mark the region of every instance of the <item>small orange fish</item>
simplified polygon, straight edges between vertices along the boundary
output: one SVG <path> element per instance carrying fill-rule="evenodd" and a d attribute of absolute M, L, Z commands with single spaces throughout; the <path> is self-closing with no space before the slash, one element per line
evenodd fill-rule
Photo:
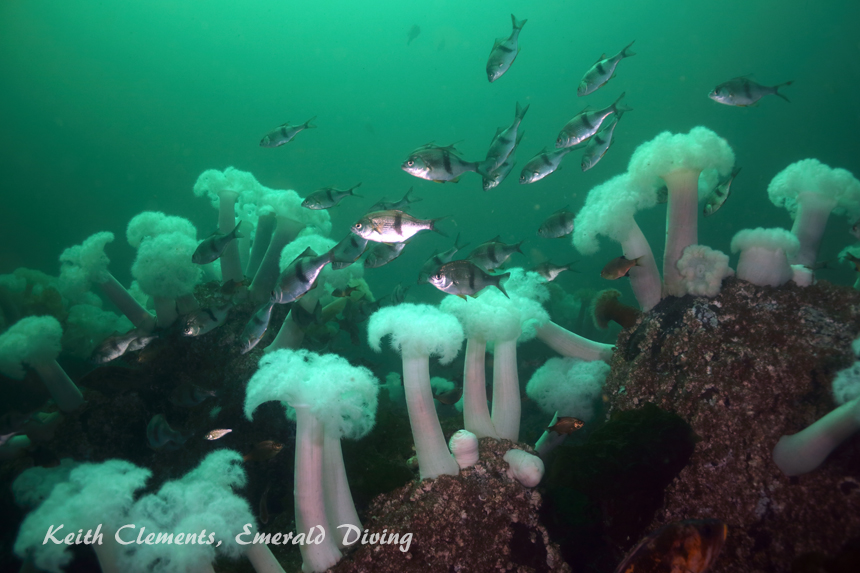
<path fill-rule="evenodd" d="M 554 425 L 545 429 L 548 431 L 552 431 L 561 435 L 567 435 L 572 433 L 577 430 L 581 429 L 584 425 L 583 421 L 573 417 L 559 417 Z"/>
<path fill-rule="evenodd" d="M 623 255 L 608 262 L 601 272 L 601 277 L 610 280 L 615 280 L 624 276 L 627 276 L 629 271 L 632 267 L 637 266 L 642 257 L 630 260 L 625 258 Z"/>
<path fill-rule="evenodd" d="M 251 452 L 250 452 L 242 457 L 245 462 L 254 461 L 266 461 L 274 457 L 283 449 L 284 445 L 271 440 L 263 441 L 255 445 Z"/>
<path fill-rule="evenodd" d="M 635 546 L 614 572 L 617 573 L 672 573 L 676 572 L 693 573 L 704 573 L 709 570 L 719 556 L 727 535 L 727 525 L 719 519 L 707 519 L 703 520 L 687 520 L 668 524 L 647 536 Z"/>

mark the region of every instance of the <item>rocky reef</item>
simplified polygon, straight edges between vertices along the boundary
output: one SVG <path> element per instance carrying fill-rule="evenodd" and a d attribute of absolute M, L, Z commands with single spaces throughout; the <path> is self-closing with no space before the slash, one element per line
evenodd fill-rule
<path fill-rule="evenodd" d="M 534 489 L 527 488 L 506 476 L 508 465 L 502 458 L 513 447 L 528 449 L 525 445 L 484 437 L 479 443 L 480 461 L 473 466 L 464 469 L 456 476 L 445 475 L 433 480 L 413 481 L 402 487 L 376 498 L 368 509 L 368 520 L 364 525 L 371 533 L 390 532 L 412 532 L 413 540 L 408 553 L 401 552 L 400 545 L 391 544 L 363 545 L 331 570 L 336 573 L 385 572 L 468 571 L 479 572 L 506 571 L 525 573 L 550 572 L 571 572 L 570 568 L 561 557 L 559 546 L 551 542 L 547 531 L 539 522 L 538 511 L 541 505 L 541 495 Z"/>
<path fill-rule="evenodd" d="M 689 462 L 665 490 L 665 499 L 646 532 L 672 521 L 697 518 L 719 518 L 729 523 L 727 545 L 712 572 L 837 571 L 824 565 L 842 560 L 852 540 L 860 536 L 860 436 L 853 437 L 832 454 L 822 466 L 809 474 L 788 478 L 772 462 L 772 449 L 782 435 L 796 433 L 835 408 L 829 386 L 837 371 L 854 363 L 851 343 L 860 331 L 860 292 L 822 282 L 804 289 L 790 283 L 777 288 L 759 287 L 737 279 L 727 279 L 716 298 L 668 297 L 619 337 L 606 386 L 610 415 L 652 404 L 689 422 L 698 440 Z"/>

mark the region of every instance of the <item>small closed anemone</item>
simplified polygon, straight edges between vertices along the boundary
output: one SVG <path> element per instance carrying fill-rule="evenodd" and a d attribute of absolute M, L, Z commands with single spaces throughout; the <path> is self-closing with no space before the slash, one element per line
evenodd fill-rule
<path fill-rule="evenodd" d="M 734 271 L 729 266 L 729 257 L 723 253 L 702 245 L 690 245 L 684 250 L 683 255 L 677 262 L 677 268 L 680 275 L 683 287 L 686 293 L 696 296 L 715 297 L 719 292 L 723 279 L 733 275 Z"/>
<path fill-rule="evenodd" d="M 621 292 L 614 289 L 605 289 L 599 293 L 593 300 L 591 306 L 591 311 L 594 323 L 596 327 L 604 330 L 608 328 L 610 322 L 615 322 L 625 329 L 632 327 L 641 314 L 639 310 L 620 302 Z"/>
<path fill-rule="evenodd" d="M 771 229 L 758 228 L 742 230 L 733 237 L 730 248 L 733 253 L 741 251 L 737 269 L 738 278 L 760 286 L 780 286 L 793 278 L 793 272 L 789 260 L 796 255 L 800 247 L 797 237 L 785 229 L 777 228 Z"/>
<path fill-rule="evenodd" d="M 27 515 L 20 527 L 13 551 L 22 559 L 29 560 L 40 570 L 60 573 L 73 560 L 69 545 L 55 543 L 46 538 L 46 533 L 53 531 L 53 538 L 61 539 L 70 534 L 77 536 L 78 531 L 97 533 L 101 536 L 101 543 L 91 543 L 103 572 L 123 571 L 118 564 L 118 546 L 114 537 L 115 531 L 126 524 L 131 523 L 129 515 L 135 491 L 143 487 L 152 472 L 123 460 L 109 460 L 99 464 L 85 463 L 71 469 L 65 479 L 57 483 L 39 506 Z"/>
<path fill-rule="evenodd" d="M 195 301 L 193 293 L 194 288 L 201 278 L 200 267 L 192 262 L 192 256 L 197 247 L 197 242 L 186 234 L 179 232 L 172 232 L 145 239 L 141 243 L 131 271 L 133 277 L 137 280 L 141 290 L 153 298 L 155 304 L 157 323 L 161 328 L 169 326 L 176 320 L 178 304 L 182 302 L 182 310 L 189 311 L 193 309 Z"/>
<path fill-rule="evenodd" d="M 731 173 L 735 158 L 731 148 L 725 140 L 709 129 L 700 126 L 694 128 L 687 134 L 662 133 L 652 140 L 639 146 L 631 156 L 628 169 L 633 184 L 655 191 L 665 182 L 668 192 L 666 243 L 663 264 L 664 295 L 681 296 L 685 295 L 683 282 L 676 265 L 687 247 L 698 243 L 698 203 L 700 196 L 699 178 L 704 171 L 716 171 L 720 177 L 726 177 Z"/>
<path fill-rule="evenodd" d="M 368 325 L 368 343 L 375 351 L 380 352 L 382 338 L 390 335 L 390 346 L 401 353 L 405 394 L 421 479 L 435 478 L 441 475 L 456 475 L 460 472 L 457 463 L 449 451 L 438 419 L 432 394 L 429 370 L 429 357 L 437 354 L 442 364 L 450 363 L 456 356 L 463 342 L 464 334 L 462 327 L 455 317 L 432 306 L 404 303 L 383 308 L 371 315 Z"/>
<path fill-rule="evenodd" d="M 785 475 L 794 476 L 811 472 L 821 465 L 834 449 L 855 433 L 860 430 L 860 362 L 856 362 L 853 366 L 839 372 L 832 384 L 833 395 L 838 407 L 806 428 L 795 434 L 782 436 L 774 448 L 773 453 L 774 462 Z M 853 346 L 856 355 L 858 349 L 856 340 Z"/>
<path fill-rule="evenodd" d="M 62 328 L 60 324 L 55 318 L 48 316 L 30 316 L 20 320 L 0 335 L 0 372 L 11 378 L 21 380 L 25 377 L 24 363 L 33 368 L 42 380 L 59 408 L 65 412 L 75 411 L 85 402 L 80 391 L 56 360 L 61 350 Z"/>
<path fill-rule="evenodd" d="M 457 318 L 467 335 L 466 359 L 464 369 L 464 426 L 479 437 L 493 437 L 518 441 L 521 406 L 517 366 L 517 343 L 528 341 L 536 336 L 536 325 L 548 323 L 549 317 L 541 304 L 549 295 L 539 274 L 514 267 L 505 285 L 508 296 L 495 289 L 487 289 L 471 300 L 464 300 L 454 296 L 446 296 L 441 305 L 442 311 L 452 314 Z M 485 385 L 484 359 L 487 342 L 494 342 L 493 395 L 493 415 L 488 416 Z"/>
<path fill-rule="evenodd" d="M 101 301 L 90 292 L 93 283 L 98 284 L 111 302 L 138 328 L 145 332 L 150 332 L 155 326 L 155 319 L 117 280 L 107 269 L 110 261 L 104 251 L 106 245 L 114 240 L 114 234 L 109 232 L 99 232 L 85 239 L 82 244 L 65 249 L 60 257 L 61 267 L 58 284 L 60 292 L 72 302 L 82 303 L 97 307 L 101 306 Z"/>
<path fill-rule="evenodd" d="M 552 358 L 534 372 L 526 387 L 526 394 L 549 416 L 553 416 L 553 421 L 550 426 L 555 423 L 556 417 L 573 417 L 588 423 L 595 419 L 597 407 L 601 400 L 605 380 L 610 370 L 609 365 L 599 361 L 588 362 L 574 358 Z M 545 431 L 535 446 L 535 450 L 543 457 L 566 439 L 566 435 Z"/>
<path fill-rule="evenodd" d="M 792 164 L 775 176 L 768 187 L 769 198 L 776 206 L 786 208 L 794 220 L 791 232 L 799 239 L 799 250 L 789 259 L 792 264 L 800 264 L 811 268 L 815 266 L 821 239 L 824 233 L 827 221 L 831 213 L 847 216 L 851 222 L 860 218 L 860 183 L 851 173 L 844 169 L 833 169 L 815 159 L 805 159 Z"/>
<path fill-rule="evenodd" d="M 341 437 L 357 439 L 367 434 L 374 426 L 379 383 L 366 368 L 352 366 L 343 358 L 334 354 L 320 355 L 304 350 L 277 350 L 266 355 L 260 360 L 258 369 L 248 383 L 244 408 L 245 416 L 251 419 L 255 409 L 264 402 L 275 400 L 292 406 L 287 415 L 294 415 L 296 422 L 295 476 L 294 487 L 297 532 L 310 537 L 319 527 L 326 533 L 321 542 L 301 545 L 304 571 L 324 571 L 338 562 L 342 556 L 334 535 L 337 525 L 351 525 L 361 528 L 347 483 L 340 446 Z"/>
<path fill-rule="evenodd" d="M 594 188 L 589 192 L 584 205 L 574 220 L 573 245 L 583 255 L 595 254 L 599 248 L 598 236 L 603 235 L 621 244 L 624 257 L 630 260 L 639 259 L 639 263 L 629 270 L 631 286 L 642 311 L 648 311 L 661 300 L 662 283 L 651 248 L 634 218 L 638 211 L 653 207 L 657 201 L 657 193 L 649 187 L 634 184 L 627 173 L 617 176 Z"/>

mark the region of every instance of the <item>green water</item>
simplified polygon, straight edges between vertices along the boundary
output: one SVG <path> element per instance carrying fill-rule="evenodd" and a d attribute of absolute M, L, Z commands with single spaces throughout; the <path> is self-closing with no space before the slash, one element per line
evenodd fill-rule
<path fill-rule="evenodd" d="M 860 128 L 856 96 L 860 81 L 857 2 L 753 1 L 575 2 L 311 2 L 41 1 L 10 0 L 0 4 L 0 103 L 4 217 L 0 230 L 0 274 L 24 265 L 57 275 L 59 252 L 95 232 L 108 229 L 119 237 L 108 249 L 114 274 L 127 284 L 134 253 L 122 237 L 129 218 L 143 210 L 160 210 L 192 219 L 203 236 L 215 228 L 216 211 L 190 192 L 197 175 L 207 168 L 248 170 L 270 188 L 293 188 L 303 196 L 320 187 L 361 185 L 365 200 L 350 199 L 332 211 L 335 241 L 379 197 L 399 198 L 411 185 L 424 200 L 414 211 L 424 217 L 450 216 L 444 228 L 474 245 L 499 234 L 508 242 L 526 238 L 526 257 L 515 257 L 514 264 L 528 265 L 544 256 L 560 262 L 581 258 L 566 239 L 547 241 L 535 235 L 542 218 L 564 205 L 577 210 L 591 187 L 623 171 L 634 148 L 663 130 L 682 131 L 703 124 L 729 140 L 743 169 L 723 210 L 700 224 L 700 242 L 725 251 L 734 232 L 749 226 L 790 226 L 788 215 L 768 202 L 765 188 L 772 177 L 791 162 L 810 156 L 860 174 L 857 138 Z M 457 143 L 467 159 L 482 159 L 496 127 L 510 125 L 516 101 L 530 104 L 515 172 L 498 189 L 483 193 L 479 176 L 467 173 L 458 184 L 435 184 L 409 176 L 398 167 L 410 150 L 426 142 Z M 517 176 L 524 163 L 545 145 L 551 147 L 560 128 L 586 104 L 607 106 L 624 90 L 633 109 L 618 126 L 615 145 L 593 170 L 581 173 L 577 151 L 569 155 L 562 170 L 533 185 L 518 185 Z M 750 72 L 765 86 L 795 80 L 784 92 L 792 103 L 770 96 L 753 109 L 722 106 L 705 97 L 717 83 Z M 399 281 L 413 282 L 419 266 L 435 248 L 448 248 L 449 239 L 422 234 L 399 261 L 367 274 L 370 285 L 385 291 Z M 490 85 L 483 70 L 494 38 L 511 34 L 510 13 L 529 20 L 520 37 L 521 53 L 507 75 Z M 633 39 L 636 56 L 621 62 L 615 79 L 585 99 L 575 96 L 580 78 L 602 52 L 614 54 Z M 283 148 L 267 149 L 257 146 L 265 132 L 284 122 L 300 123 L 316 114 L 318 129 L 305 132 Z M 581 276 L 568 275 L 565 284 L 605 287 L 598 270 L 621 251 L 607 243 L 596 256 L 580 261 Z M 851 240 L 845 219 L 832 218 L 819 258 L 830 261 Z M 638 216 L 660 263 L 664 228 L 664 205 Z M 846 267 L 821 277 L 850 284 L 854 274 Z M 417 23 L 421 34 L 407 46 L 407 32 Z M 435 299 L 432 287 L 425 285 L 415 295 Z"/>

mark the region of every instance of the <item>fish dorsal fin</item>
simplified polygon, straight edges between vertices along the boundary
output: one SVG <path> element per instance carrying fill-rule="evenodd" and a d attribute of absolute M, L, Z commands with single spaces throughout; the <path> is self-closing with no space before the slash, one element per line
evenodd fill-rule
<path fill-rule="evenodd" d="M 492 243 L 501 242 L 500 235 L 498 234 L 493 238 L 486 242 L 488 243 Z"/>
<path fill-rule="evenodd" d="M 599 58 L 595 61 L 595 65 L 596 64 L 605 59 L 606 59 L 606 54 L 604 53 L 602 53 Z"/>
<path fill-rule="evenodd" d="M 495 140 L 503 130 L 503 128 L 502 127 L 498 127 L 494 135 L 491 140 L 491 142 Z"/>
<path fill-rule="evenodd" d="M 316 252 L 310 247 L 307 247 L 296 259 L 300 258 L 309 257 L 314 257 L 318 256 Z"/>

